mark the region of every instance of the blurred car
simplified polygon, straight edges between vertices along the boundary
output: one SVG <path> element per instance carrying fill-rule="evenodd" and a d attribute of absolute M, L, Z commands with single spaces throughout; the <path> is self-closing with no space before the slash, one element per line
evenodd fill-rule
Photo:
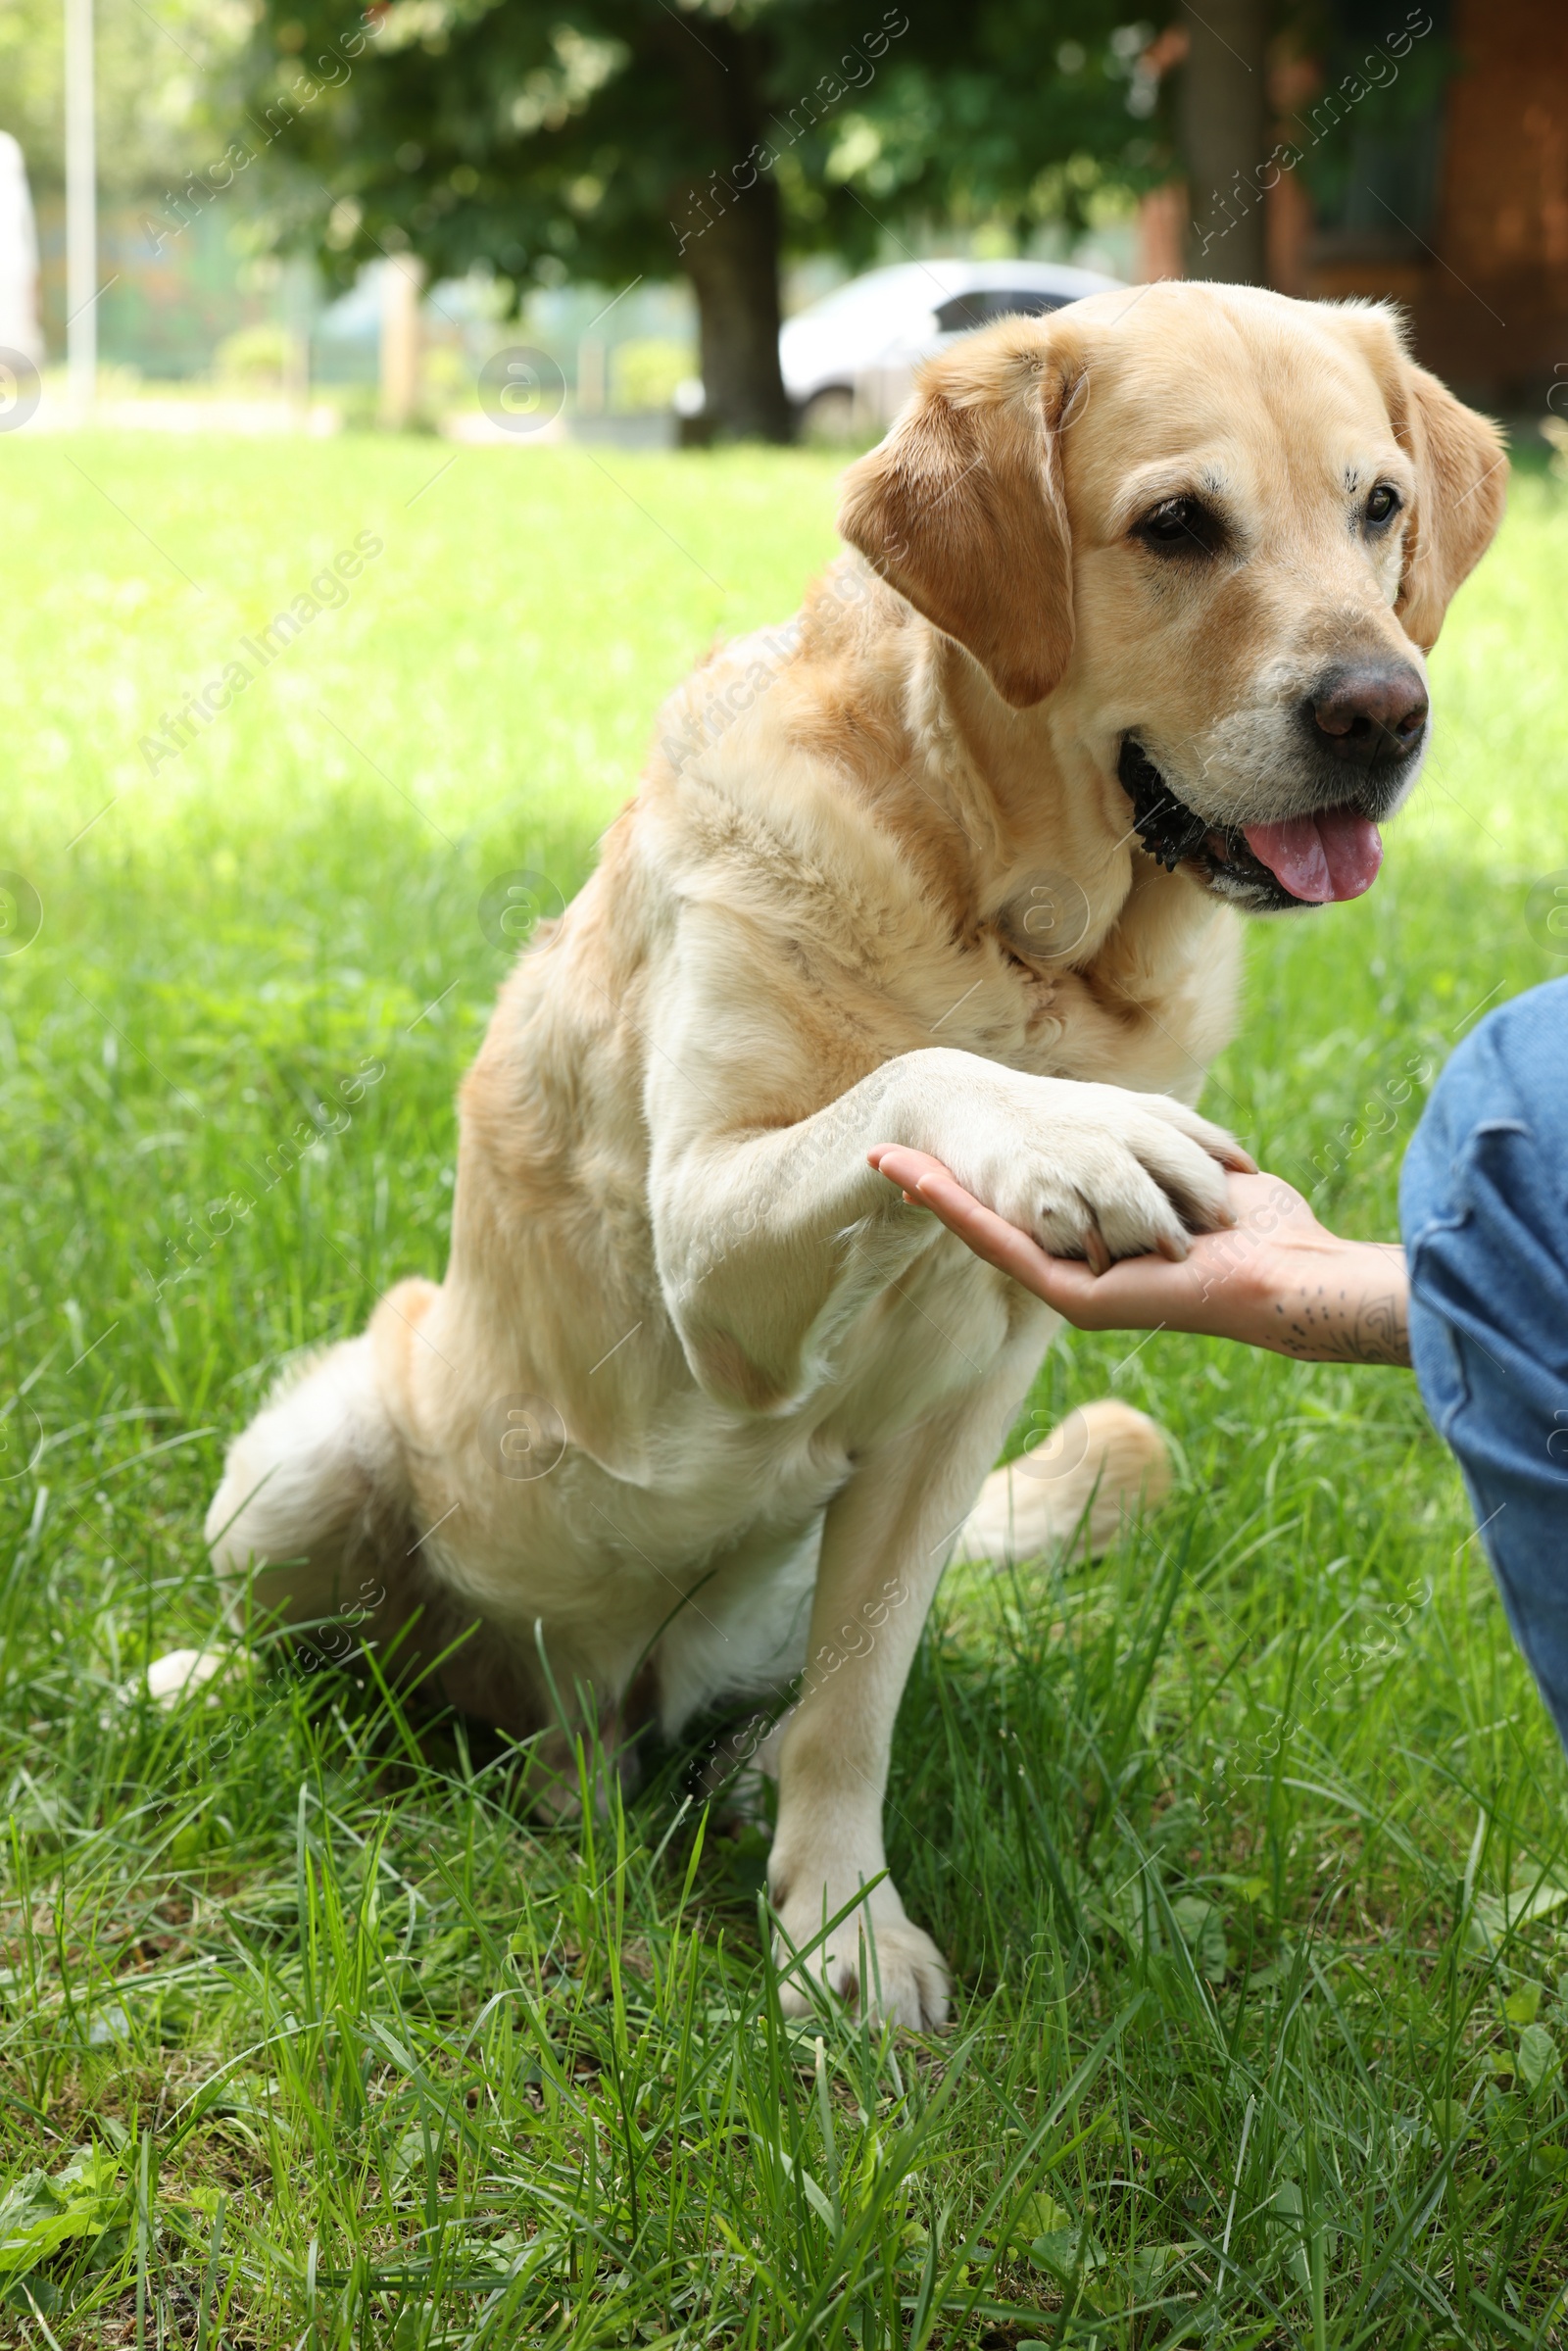
<path fill-rule="evenodd" d="M 786 321 L 779 336 L 783 382 L 807 435 L 842 439 L 865 429 L 886 427 L 909 394 L 914 367 L 960 335 L 1007 315 L 1041 316 L 1092 293 L 1117 289 L 1121 280 L 1069 266 L 1019 260 L 995 261 L 933 259 L 879 269 L 841 285 Z"/>

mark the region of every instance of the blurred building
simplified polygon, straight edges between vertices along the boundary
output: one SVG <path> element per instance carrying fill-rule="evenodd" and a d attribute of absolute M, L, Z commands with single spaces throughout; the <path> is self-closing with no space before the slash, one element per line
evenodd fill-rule
<path fill-rule="evenodd" d="M 1392 293 L 1409 308 L 1420 357 L 1455 387 L 1504 408 L 1540 407 L 1557 363 L 1568 363 L 1568 0 L 1456 0 L 1449 32 L 1457 63 L 1441 101 L 1411 138 L 1397 203 L 1377 186 L 1356 193 L 1338 221 L 1319 225 L 1283 207 L 1275 236 L 1281 289 L 1314 295 Z"/>
<path fill-rule="evenodd" d="M 1424 56 L 1418 40 L 1404 52 L 1404 70 L 1416 91 L 1431 86 L 1392 131 L 1330 94 L 1345 85 L 1311 58 L 1277 64 L 1270 90 L 1281 141 L 1290 140 L 1309 161 L 1281 176 L 1266 198 L 1269 281 L 1283 292 L 1308 297 L 1390 296 L 1407 308 L 1419 358 L 1462 393 L 1495 410 L 1541 413 L 1552 383 L 1568 384 L 1568 0 L 1430 0 L 1409 12 L 1396 0 L 1342 0 L 1338 15 L 1348 40 L 1372 52 L 1408 23 L 1430 22 L 1433 49 Z M 1175 191 L 1161 190 L 1144 206 L 1142 263 L 1145 275 L 1180 274 L 1185 209 Z"/>

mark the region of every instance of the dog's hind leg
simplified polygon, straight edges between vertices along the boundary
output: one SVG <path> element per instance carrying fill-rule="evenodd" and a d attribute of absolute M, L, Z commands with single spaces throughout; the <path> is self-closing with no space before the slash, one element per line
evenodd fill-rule
<path fill-rule="evenodd" d="M 1090 1552 L 1097 1556 L 1108 1547 L 1139 1509 L 1152 1509 L 1169 1494 L 1173 1479 L 1163 1434 L 1148 1416 L 1111 1398 L 1074 1409 L 1042 1444 L 988 1477 L 961 1535 L 954 1556 L 1004 1564 L 1056 1550 L 1087 1536 Z"/>

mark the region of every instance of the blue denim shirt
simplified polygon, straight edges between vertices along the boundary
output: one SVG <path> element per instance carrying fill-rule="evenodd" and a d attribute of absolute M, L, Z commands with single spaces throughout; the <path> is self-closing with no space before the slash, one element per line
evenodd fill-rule
<path fill-rule="evenodd" d="M 1568 1747 L 1568 977 L 1546 984 L 1495 1009 L 1456 1050 L 1438 1082 L 1408 1151 L 1400 1182 L 1400 1219 L 1410 1271 L 1410 1351 L 1426 1406 L 1460 1462 L 1512 1628 Z"/>

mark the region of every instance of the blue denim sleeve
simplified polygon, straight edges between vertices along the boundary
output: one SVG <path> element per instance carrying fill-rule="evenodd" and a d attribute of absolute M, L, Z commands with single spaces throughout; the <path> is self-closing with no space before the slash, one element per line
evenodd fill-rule
<path fill-rule="evenodd" d="M 1568 984 L 1566 977 L 1532 991 L 1491 1013 L 1453 1053 L 1437 1084 L 1407 1154 L 1400 1183 L 1400 1220 L 1409 1265 L 1411 1356 L 1427 1409 L 1460 1463 L 1513 1632 L 1568 1747 Z"/>

